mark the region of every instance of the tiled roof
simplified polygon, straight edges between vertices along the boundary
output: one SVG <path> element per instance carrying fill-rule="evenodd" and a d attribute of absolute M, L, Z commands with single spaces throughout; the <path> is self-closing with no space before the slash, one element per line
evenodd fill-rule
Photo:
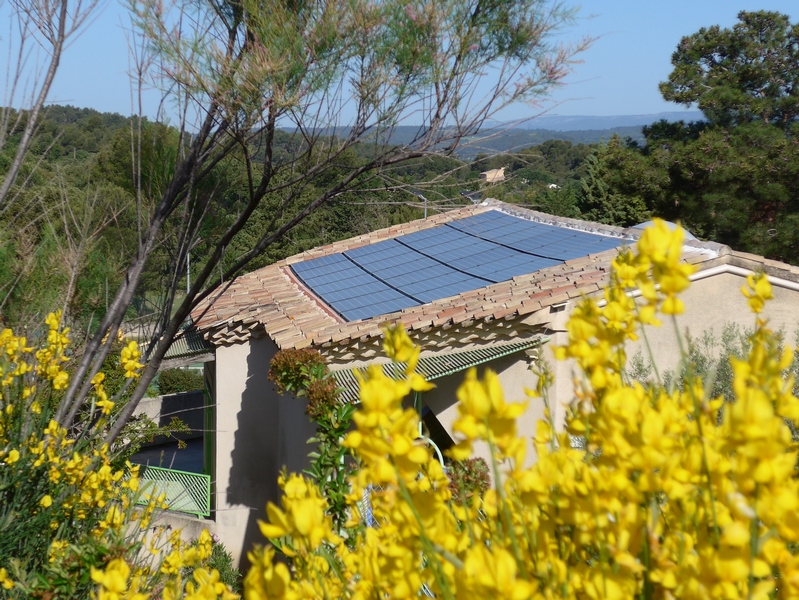
<path fill-rule="evenodd" d="M 411 331 L 461 324 L 481 320 L 514 319 L 572 299 L 599 291 L 606 280 L 611 262 L 617 251 L 611 250 L 575 259 L 500 283 L 370 319 L 346 322 L 332 311 L 294 276 L 288 265 L 320 256 L 337 253 L 491 210 L 498 210 L 534 221 L 618 237 L 632 242 L 640 236 L 641 231 L 552 216 L 491 200 L 477 206 L 471 206 L 374 232 L 311 250 L 242 276 L 216 292 L 193 312 L 192 317 L 196 327 L 214 345 L 244 342 L 252 336 L 269 335 L 281 349 L 344 344 L 352 340 L 379 336 L 381 323 L 400 321 Z M 716 265 L 720 255 L 729 254 L 729 248 L 713 243 L 687 242 L 686 262 Z"/>

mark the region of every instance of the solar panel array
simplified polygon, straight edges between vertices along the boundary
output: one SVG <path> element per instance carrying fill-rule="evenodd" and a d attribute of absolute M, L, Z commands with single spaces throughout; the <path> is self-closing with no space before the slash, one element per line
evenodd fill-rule
<path fill-rule="evenodd" d="M 573 259 L 617 247 L 623 240 L 591 233 L 538 223 L 497 211 L 483 213 L 344 252 L 293 264 L 291 268 L 300 280 L 347 321 L 365 319 L 419 305 L 504 281 Z"/>

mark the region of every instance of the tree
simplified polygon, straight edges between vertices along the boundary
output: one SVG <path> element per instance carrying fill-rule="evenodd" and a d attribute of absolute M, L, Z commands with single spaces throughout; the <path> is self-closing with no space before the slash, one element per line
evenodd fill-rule
<path fill-rule="evenodd" d="M 536 0 L 446 0 L 434 3 L 281 0 L 276 2 L 211 0 L 178 2 L 168 8 L 159 0 L 140 0 L 131 6 L 140 36 L 133 44 L 135 73 L 166 90 L 180 117 L 177 128 L 154 148 L 172 152 L 151 152 L 143 117 L 132 121 L 133 245 L 127 249 L 131 256 L 112 301 L 76 360 L 73 376 L 58 407 L 57 417 L 66 427 L 81 429 L 81 409 L 143 279 L 159 253 L 170 260 L 157 262 L 164 283 L 144 348 L 147 365 L 128 402 L 105 433 L 108 442 L 116 439 L 158 370 L 162 358 L 191 311 L 221 285 L 228 283 L 257 257 L 322 206 L 374 181 L 384 169 L 431 154 L 450 154 L 501 107 L 543 94 L 566 74 L 574 57 L 588 42 L 569 47 L 551 42 L 552 34 L 569 21 L 573 13 L 557 3 L 549 7 Z M 262 204 L 270 207 L 258 236 L 237 256 L 226 254 Z M 392 143 L 392 131 L 410 115 L 417 121 L 416 136 L 402 144 Z M 191 284 L 185 296 L 181 291 L 188 253 L 200 244 L 205 248 L 201 262 L 192 264 Z M 240 176 L 226 189 L 220 189 L 221 167 L 232 161 L 238 163 Z M 362 159 L 343 171 L 339 163 L 353 147 Z M 233 212 L 221 225 L 208 222 L 224 212 Z M 160 164 L 147 164 L 147 155 L 165 157 Z"/>
<path fill-rule="evenodd" d="M 672 58 L 674 70 L 660 87 L 665 99 L 684 104 L 698 103 L 708 120 L 696 123 L 661 121 L 643 129 L 645 146 L 615 137 L 588 162 L 588 173 L 583 179 L 583 197 L 580 207 L 586 217 L 626 225 L 645 220 L 646 212 L 674 221 L 679 221 L 694 234 L 742 250 L 793 263 L 799 261 L 799 240 L 796 225 L 799 220 L 799 156 L 796 151 L 799 111 L 799 25 L 791 25 L 786 15 L 769 12 L 740 12 L 739 23 L 729 30 L 714 26 L 683 38 Z"/>
<path fill-rule="evenodd" d="M 619 138 L 614 136 L 608 144 L 599 148 L 586 160 L 587 166 L 586 176 L 581 180 L 581 186 L 582 196 L 580 200 L 580 206 L 584 218 L 597 222 L 625 227 L 633 226 L 645 222 L 652 216 L 641 196 L 621 193 L 613 188 L 610 171 L 614 168 L 614 155 L 621 147 Z"/>
<path fill-rule="evenodd" d="M 78 34 L 97 7 L 99 0 L 11 0 L 13 20 L 21 38 L 16 41 L 17 61 L 14 69 L 9 71 L 9 88 L 6 93 L 5 106 L 0 107 L 0 151 L 4 147 L 15 130 L 20 130 L 13 159 L 0 185 L 0 215 L 3 211 L 29 149 L 38 119 L 47 98 L 60 63 L 63 51 L 69 40 Z M 41 44 L 49 58 L 41 73 L 31 82 L 24 81 L 24 68 L 29 58 L 26 46 L 33 42 Z M 23 98 L 22 102 L 27 105 L 28 111 L 15 111 L 11 109 L 20 87 L 25 88 L 29 82 L 33 89 L 29 98 Z"/>
<path fill-rule="evenodd" d="M 667 81 L 660 84 L 660 90 L 666 100 L 688 105 L 696 103 L 711 123 L 726 127 L 731 127 L 756 120 L 778 126 L 786 131 L 794 125 L 799 115 L 799 23 L 791 25 L 788 15 L 767 11 L 749 12 L 743 11 L 738 14 L 739 22 L 730 29 L 723 29 L 718 26 L 702 28 L 695 34 L 682 38 L 672 58 L 674 68 Z"/>

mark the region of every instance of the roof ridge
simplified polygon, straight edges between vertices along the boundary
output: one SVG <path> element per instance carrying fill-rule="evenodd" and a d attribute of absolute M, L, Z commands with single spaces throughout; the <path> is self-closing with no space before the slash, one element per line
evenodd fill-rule
<path fill-rule="evenodd" d="M 433 215 L 425 218 L 417 219 L 398 225 L 394 225 L 311 249 L 286 258 L 273 264 L 282 266 L 289 265 L 315 258 L 343 252 L 382 241 L 397 238 L 412 232 L 429 229 L 450 222 L 492 210 L 488 205 L 481 204 L 461 207 Z"/>
<path fill-rule="evenodd" d="M 644 230 L 639 229 L 635 226 L 623 227 L 605 224 L 588 220 L 557 216 L 501 201 L 493 198 L 488 198 L 481 204 L 493 207 L 509 215 L 525 218 L 544 224 L 572 229 L 585 232 L 614 237 L 635 241 L 640 238 Z M 686 239 L 683 243 L 684 247 L 703 249 L 723 255 L 731 251 L 729 246 L 717 242 Z"/>

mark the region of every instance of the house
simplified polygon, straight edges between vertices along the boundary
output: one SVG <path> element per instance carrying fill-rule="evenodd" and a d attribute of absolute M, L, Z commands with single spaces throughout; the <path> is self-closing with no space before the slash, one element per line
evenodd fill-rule
<path fill-rule="evenodd" d="M 310 250 L 248 274 L 221 288 L 192 314 L 195 328 L 213 348 L 213 360 L 206 363 L 207 379 L 212 382 L 214 443 L 212 463 L 215 530 L 236 558 L 260 538 L 257 523 L 268 500 L 278 501 L 277 475 L 283 467 L 299 472 L 306 466 L 307 440 L 314 432 L 300 399 L 278 395 L 267 377 L 270 360 L 279 349 L 316 347 L 325 357 L 348 398 L 357 396 L 353 369 L 384 361 L 381 350 L 381 323 L 400 321 L 423 350 L 419 368 L 438 386 L 421 398 L 431 439 L 440 448 L 450 441 L 457 408 L 454 392 L 466 368 L 478 365 L 496 370 L 509 399 L 524 399 L 524 389 L 536 385 L 529 366 L 540 357 L 548 361 L 556 374 L 551 410 L 557 424 L 562 426 L 566 405 L 572 398 L 572 364 L 554 361 L 551 347 L 565 343 L 565 327 L 571 310 L 582 296 L 600 295 L 618 247 L 636 242 L 642 231 L 550 216 L 493 200 L 488 201 Z M 799 268 L 730 250 L 721 244 L 686 240 L 683 259 L 698 266 L 693 285 L 685 295 L 688 310 L 678 322 L 696 333 L 731 321 L 749 325 L 754 322 L 739 291 L 746 275 L 758 269 L 769 273 L 776 299 L 767 309 L 774 326 L 793 330 L 799 303 Z M 678 352 L 672 334 L 665 328 L 648 332 L 648 340 L 659 362 L 675 362 Z M 531 402 L 519 425 L 530 436 L 544 411 L 542 401 Z"/>
<path fill-rule="evenodd" d="M 505 176 L 504 172 L 506 167 L 501 168 L 489 170 L 485 172 L 481 172 L 480 175 L 481 180 L 485 182 L 490 184 L 495 183 L 500 183 L 505 181 Z"/>

